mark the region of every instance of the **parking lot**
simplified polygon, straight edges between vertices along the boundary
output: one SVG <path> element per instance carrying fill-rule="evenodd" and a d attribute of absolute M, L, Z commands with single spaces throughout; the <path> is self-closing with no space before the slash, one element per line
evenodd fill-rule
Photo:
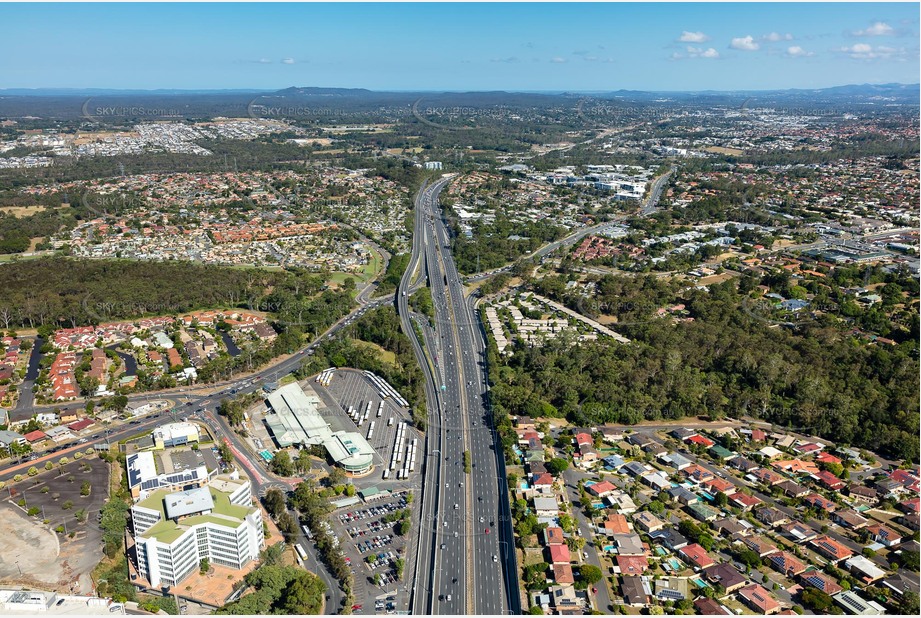
<path fill-rule="evenodd" d="M 181 448 L 167 449 L 157 452 L 157 456 L 160 461 L 160 469 L 167 473 L 192 469 L 204 464 L 209 471 L 218 468 L 219 465 L 215 455 L 210 448 L 202 448 L 196 451 L 186 447 Z"/>
<path fill-rule="evenodd" d="M 360 370 L 335 370 L 329 386 L 325 387 L 311 380 L 310 385 L 326 404 L 329 412 L 327 420 L 333 430 L 357 431 L 365 435 L 369 443 L 382 459 L 383 464 L 370 478 L 374 485 L 395 489 L 392 485 L 401 483 L 396 474 L 397 470 L 389 470 L 391 457 L 397 445 L 397 432 L 401 423 L 406 423 L 401 455 L 404 455 L 412 439 L 419 439 L 423 437 L 412 427 L 409 410 L 401 406 L 392 398 L 382 399 L 376 386 Z M 360 426 L 347 414 L 350 408 L 356 411 L 359 418 L 367 411 L 367 419 Z M 422 464 L 417 462 L 417 469 L 402 480 L 403 484 L 417 476 Z M 384 478 L 384 470 L 389 471 L 388 478 Z"/>
<path fill-rule="evenodd" d="M 412 537 L 411 533 L 404 538 L 396 533 L 396 527 L 403 512 L 413 506 L 407 502 L 406 492 L 399 492 L 385 502 L 343 508 L 331 516 L 337 535 L 344 539 L 348 538 L 349 542 L 343 544 L 343 551 L 354 575 L 356 604 L 362 607 L 355 612 L 370 613 L 372 601 L 376 613 L 391 613 L 405 608 L 408 601 L 404 590 L 406 573 L 402 579 L 397 578 L 397 560 L 403 559 L 404 569 L 408 567 L 406 542 Z"/>

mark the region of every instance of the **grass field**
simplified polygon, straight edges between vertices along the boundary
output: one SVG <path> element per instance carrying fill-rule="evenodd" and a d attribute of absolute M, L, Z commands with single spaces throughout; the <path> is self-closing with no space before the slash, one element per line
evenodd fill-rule
<path fill-rule="evenodd" d="M 364 348 L 375 352 L 379 358 L 383 361 L 393 365 L 396 363 L 396 358 L 394 353 L 386 350 L 383 348 L 373 343 L 362 340 L 353 339 L 352 343 L 358 347 Z"/>
<path fill-rule="evenodd" d="M 12 215 L 17 218 L 25 217 L 45 211 L 47 208 L 42 205 L 35 205 L 31 206 L 16 206 L 0 207 L 0 212 Z"/>

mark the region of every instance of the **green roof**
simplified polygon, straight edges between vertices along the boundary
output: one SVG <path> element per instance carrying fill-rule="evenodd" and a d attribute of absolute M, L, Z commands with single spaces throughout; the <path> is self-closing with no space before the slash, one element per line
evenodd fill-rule
<path fill-rule="evenodd" d="M 719 445 L 715 445 L 709 449 L 711 453 L 718 457 L 722 459 L 733 457 L 735 453 Z"/>
<path fill-rule="evenodd" d="M 244 519 L 254 508 L 231 504 L 229 495 L 209 487 L 209 492 L 214 503 L 214 508 L 211 514 L 186 517 L 179 524 L 166 518 L 164 507 L 164 499 L 170 492 L 166 490 L 159 490 L 137 504 L 142 507 L 160 512 L 161 520 L 140 536 L 144 538 L 155 538 L 160 542 L 168 544 L 176 540 L 191 526 L 204 523 L 212 523 L 234 529 L 242 525 Z"/>

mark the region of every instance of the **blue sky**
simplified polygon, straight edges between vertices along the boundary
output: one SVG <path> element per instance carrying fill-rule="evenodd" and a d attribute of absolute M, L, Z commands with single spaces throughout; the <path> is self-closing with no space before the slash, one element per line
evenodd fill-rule
<path fill-rule="evenodd" d="M 282 88 L 290 86 L 361 87 L 378 90 L 670 90 L 812 88 L 854 83 L 917 82 L 919 73 L 919 5 L 915 3 L 644 3 L 624 4 L 0 4 L 0 22 L 7 24 L 0 40 L 0 88 Z"/>

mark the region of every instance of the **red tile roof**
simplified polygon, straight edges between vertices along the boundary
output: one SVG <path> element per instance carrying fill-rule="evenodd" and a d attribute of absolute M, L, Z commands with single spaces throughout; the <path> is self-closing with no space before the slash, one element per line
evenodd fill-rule
<path fill-rule="evenodd" d="M 644 573 L 648 568 L 648 559 L 644 556 L 623 556 L 617 555 L 616 560 L 617 564 L 621 573 L 625 575 L 638 575 Z"/>
<path fill-rule="evenodd" d="M 568 563 L 571 561 L 571 557 L 569 549 L 567 545 L 563 544 L 564 545 L 551 545 L 549 548 L 550 557 L 553 564 L 562 563 Z"/>
<path fill-rule="evenodd" d="M 705 568 L 715 563 L 713 559 L 709 556 L 704 548 L 698 544 L 694 543 L 686 546 L 679 550 L 679 554 L 694 565 L 700 568 Z"/>

